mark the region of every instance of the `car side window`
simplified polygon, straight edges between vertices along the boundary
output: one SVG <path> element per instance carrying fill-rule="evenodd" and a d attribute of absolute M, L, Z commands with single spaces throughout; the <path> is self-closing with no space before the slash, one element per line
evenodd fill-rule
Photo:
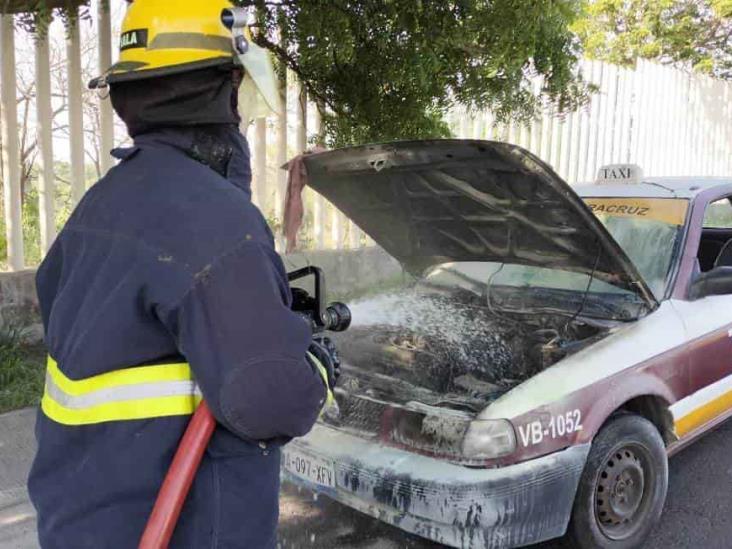
<path fill-rule="evenodd" d="M 709 204 L 706 209 L 703 222 L 703 228 L 697 257 L 699 262 L 700 272 L 706 272 L 717 266 L 732 266 L 732 197 L 726 197 Z"/>
<path fill-rule="evenodd" d="M 711 203 L 706 209 L 703 224 L 703 228 L 720 229 L 728 229 L 732 230 L 732 203 L 729 196 Z"/>

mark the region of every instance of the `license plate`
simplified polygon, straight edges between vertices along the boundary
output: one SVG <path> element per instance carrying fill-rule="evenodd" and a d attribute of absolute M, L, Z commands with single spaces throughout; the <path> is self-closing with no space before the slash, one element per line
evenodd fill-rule
<path fill-rule="evenodd" d="M 331 488 L 335 488 L 335 468 L 332 461 L 307 454 L 298 450 L 285 448 L 283 454 L 284 468 L 289 472 L 298 477 L 320 486 Z"/>

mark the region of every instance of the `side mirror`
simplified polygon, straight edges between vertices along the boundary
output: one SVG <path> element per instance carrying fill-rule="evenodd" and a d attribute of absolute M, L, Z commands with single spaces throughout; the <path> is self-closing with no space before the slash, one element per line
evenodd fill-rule
<path fill-rule="evenodd" d="M 732 294 L 732 267 L 716 267 L 711 270 L 701 274 L 692 282 L 689 294 L 689 299 L 694 300 L 699 299 L 707 296 Z"/>

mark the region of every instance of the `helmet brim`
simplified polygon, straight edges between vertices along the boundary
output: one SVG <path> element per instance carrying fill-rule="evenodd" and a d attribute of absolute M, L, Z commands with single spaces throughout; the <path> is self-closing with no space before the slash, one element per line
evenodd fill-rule
<path fill-rule="evenodd" d="M 88 85 L 89 89 L 101 89 L 113 84 L 155 78 L 219 66 L 224 67 L 229 65 L 233 68 L 236 62 L 230 55 L 215 58 L 156 68 L 146 69 L 147 64 L 142 62 L 120 62 L 113 65 L 105 74 L 91 80 Z"/>

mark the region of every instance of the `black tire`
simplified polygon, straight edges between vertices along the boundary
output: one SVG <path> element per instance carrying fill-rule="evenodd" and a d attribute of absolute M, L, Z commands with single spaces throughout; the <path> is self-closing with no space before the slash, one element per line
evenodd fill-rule
<path fill-rule="evenodd" d="M 612 417 L 600 431 L 593 442 L 577 491 L 567 536 L 572 546 L 581 549 L 631 549 L 641 547 L 662 514 L 668 486 L 668 461 L 664 443 L 657 429 L 651 422 L 640 416 L 629 414 Z"/>

